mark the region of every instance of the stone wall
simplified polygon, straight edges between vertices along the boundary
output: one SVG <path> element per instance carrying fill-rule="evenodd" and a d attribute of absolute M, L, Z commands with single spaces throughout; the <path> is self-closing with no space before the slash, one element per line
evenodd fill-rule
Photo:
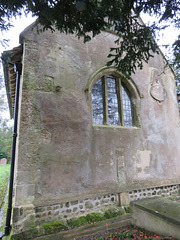
<path fill-rule="evenodd" d="M 179 144 L 180 140 L 179 115 L 175 92 L 174 74 L 169 67 L 164 69 L 166 62 L 162 55 L 157 54 L 140 70 L 128 78 L 117 71 L 112 67 L 106 67 L 107 57 L 110 47 L 112 47 L 117 36 L 107 32 L 103 32 L 91 41 L 85 44 L 71 35 L 65 35 L 58 32 L 52 34 L 49 30 L 37 35 L 35 27 L 32 32 L 30 28 L 21 33 L 21 42 L 23 46 L 23 70 L 21 84 L 17 153 L 15 184 L 14 211 L 14 220 L 19 226 L 23 226 L 23 221 L 35 223 L 41 220 L 54 219 L 79 213 L 94 211 L 97 204 L 115 203 L 110 199 L 114 196 L 106 197 L 110 194 L 121 193 L 129 193 L 129 197 L 133 199 L 142 197 L 141 192 L 135 193 L 134 189 L 144 191 L 145 197 L 161 194 L 159 189 L 154 190 L 151 186 L 166 186 L 179 184 L 180 176 L 180 164 L 179 160 L 180 152 Z M 91 91 L 93 83 L 104 74 L 114 74 L 121 79 L 130 91 L 132 103 L 135 109 L 136 123 L 131 127 L 100 125 L 93 125 L 92 118 L 92 112 Z M 161 84 L 162 95 L 160 97 L 155 90 L 155 77 Z M 168 188 L 169 193 L 174 191 Z M 37 212 L 40 206 L 42 211 Z M 28 205 L 32 211 L 28 210 Z M 100 195 L 101 199 L 97 199 Z"/>
<path fill-rule="evenodd" d="M 88 213 L 95 212 L 100 212 L 102 211 L 102 207 L 107 206 L 111 206 L 115 204 L 117 204 L 116 195 L 114 194 L 110 194 L 104 196 L 93 198 L 83 200 L 79 200 L 70 202 L 67 202 L 55 205 L 51 205 L 46 207 L 37 207 L 35 211 L 36 211 L 36 220 L 37 218 L 36 224 L 52 220 L 66 220 L 70 218 L 76 218 L 79 216 L 87 215 Z"/>
<path fill-rule="evenodd" d="M 176 184 L 178 185 L 172 185 L 156 187 L 153 187 L 145 189 L 141 189 L 129 191 L 128 193 L 130 200 L 131 201 L 143 199 L 155 197 L 161 197 L 159 196 L 165 197 L 173 195 L 177 195 L 180 194 L 180 185 Z"/>
<path fill-rule="evenodd" d="M 14 208 L 13 214 L 14 228 L 17 233 L 23 229 L 28 228 L 32 226 L 39 225 L 50 222 L 57 221 L 65 222 L 70 219 L 76 219 L 81 216 L 85 216 L 90 213 L 99 213 L 104 214 L 104 212 L 114 206 L 119 206 L 124 207 L 132 201 L 149 198 L 160 197 L 175 196 L 180 194 L 180 185 L 176 184 L 176 185 L 161 186 L 152 188 L 134 190 L 126 193 L 122 193 L 110 194 L 93 198 L 86 199 L 68 202 L 61 203 L 47 206 L 31 207 L 33 206 L 18 207 Z M 124 194 L 127 196 L 127 201 L 123 203 Z"/>

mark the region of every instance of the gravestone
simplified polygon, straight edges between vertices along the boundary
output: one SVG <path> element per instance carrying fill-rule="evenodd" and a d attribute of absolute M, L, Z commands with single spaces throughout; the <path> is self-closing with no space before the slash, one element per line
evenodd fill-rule
<path fill-rule="evenodd" d="M 1 160 L 0 158 L 0 166 L 5 166 L 7 163 L 7 159 L 6 158 L 2 158 Z"/>

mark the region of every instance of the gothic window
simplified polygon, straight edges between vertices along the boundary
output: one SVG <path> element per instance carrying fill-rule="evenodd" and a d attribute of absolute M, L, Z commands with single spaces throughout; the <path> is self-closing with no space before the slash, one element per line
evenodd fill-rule
<path fill-rule="evenodd" d="M 92 97 L 93 119 L 93 124 L 115 125 L 128 126 L 133 126 L 132 113 L 132 106 L 131 101 L 128 90 L 122 85 L 121 80 L 120 78 L 117 78 L 111 75 L 105 75 L 97 80 L 94 84 L 92 88 Z"/>

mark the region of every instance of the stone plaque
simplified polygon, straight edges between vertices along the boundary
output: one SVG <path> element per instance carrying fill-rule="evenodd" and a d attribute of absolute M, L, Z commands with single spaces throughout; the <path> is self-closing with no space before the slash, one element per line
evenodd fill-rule
<path fill-rule="evenodd" d="M 162 83 L 162 81 L 160 75 L 159 76 L 156 70 L 153 74 L 153 80 L 152 85 L 150 89 L 150 93 L 153 98 L 158 101 L 161 102 L 165 100 L 167 96 L 167 93 Z"/>

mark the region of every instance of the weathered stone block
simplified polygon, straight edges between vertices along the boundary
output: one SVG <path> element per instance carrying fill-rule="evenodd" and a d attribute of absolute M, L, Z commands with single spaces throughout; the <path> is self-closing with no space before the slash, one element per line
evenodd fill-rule
<path fill-rule="evenodd" d="M 53 209 L 55 210 L 59 209 L 59 204 L 58 206 L 54 206 Z"/>
<path fill-rule="evenodd" d="M 66 212 L 67 213 L 71 213 L 71 209 L 67 209 Z"/>
<path fill-rule="evenodd" d="M 102 203 L 105 203 L 103 204 L 108 203 L 109 203 L 109 199 L 102 199 Z"/>
<path fill-rule="evenodd" d="M 76 212 L 78 208 L 76 206 L 74 209 L 73 207 L 73 212 Z"/>
<path fill-rule="evenodd" d="M 27 216 L 26 220 L 24 222 L 24 226 L 28 227 L 36 225 L 35 224 L 35 215 L 29 215 L 31 216 Z"/>
<path fill-rule="evenodd" d="M 5 166 L 7 163 L 7 159 L 6 158 L 2 158 L 1 160 L 0 158 L 0 166 Z"/>
<path fill-rule="evenodd" d="M 129 205 L 130 201 L 129 196 L 127 192 L 122 192 L 124 193 L 120 193 L 120 206 L 124 206 Z"/>
<path fill-rule="evenodd" d="M 93 204 L 89 201 L 88 201 L 86 202 L 85 203 L 85 207 L 88 209 L 93 208 Z"/>
<path fill-rule="evenodd" d="M 55 217 L 57 215 L 59 215 L 59 211 L 55 211 L 54 213 Z"/>
<path fill-rule="evenodd" d="M 13 221 L 14 223 L 18 222 L 20 213 L 20 209 L 16 207 L 17 208 L 13 208 Z"/>
<path fill-rule="evenodd" d="M 47 209 L 43 207 L 38 207 L 37 209 L 36 207 L 36 212 L 39 213 L 39 212 L 43 212 Z"/>
<path fill-rule="evenodd" d="M 78 201 L 72 201 L 71 204 L 72 206 L 78 204 Z"/>

